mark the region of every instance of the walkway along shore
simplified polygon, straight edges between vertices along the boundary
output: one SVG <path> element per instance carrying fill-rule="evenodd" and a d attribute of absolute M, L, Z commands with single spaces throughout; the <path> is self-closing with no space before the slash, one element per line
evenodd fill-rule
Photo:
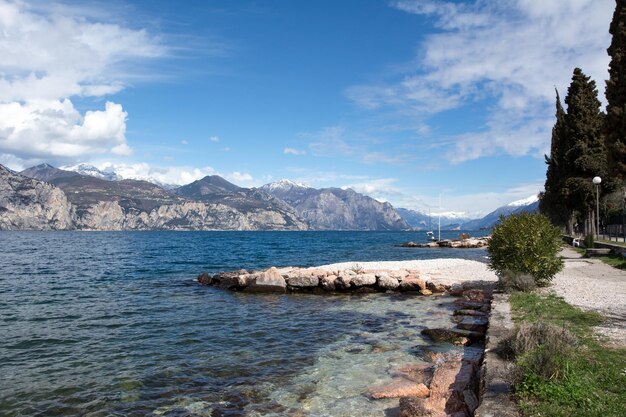
<path fill-rule="evenodd" d="M 560 255 L 564 258 L 565 268 L 556 275 L 550 286 L 542 290 L 546 293 L 553 293 L 564 298 L 567 303 L 581 308 L 585 310 L 597 311 L 607 317 L 607 322 L 603 325 L 596 328 L 598 334 L 609 339 L 609 344 L 618 347 L 626 347 L 626 271 L 618 269 L 604 263 L 600 259 L 585 258 L 572 248 L 566 246 L 562 250 Z"/>

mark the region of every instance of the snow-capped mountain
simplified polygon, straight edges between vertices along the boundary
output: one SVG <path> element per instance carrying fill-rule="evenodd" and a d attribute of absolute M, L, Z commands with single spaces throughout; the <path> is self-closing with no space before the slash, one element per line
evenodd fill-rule
<path fill-rule="evenodd" d="M 81 163 L 73 166 L 64 166 L 59 168 L 63 170 L 76 172 L 83 175 L 87 175 L 98 178 L 110 181 L 118 181 L 124 179 L 113 170 L 101 170 L 94 166 L 89 164 Z"/>
<path fill-rule="evenodd" d="M 501 215 L 506 216 L 523 212 L 538 212 L 538 196 L 534 195 L 524 199 L 515 201 L 504 206 L 498 208 L 484 217 L 480 219 L 470 221 L 463 224 L 461 228 L 468 230 L 475 230 L 492 228 L 499 220 Z"/>
<path fill-rule="evenodd" d="M 441 227 L 446 229 L 455 230 L 472 230 L 487 229 L 493 227 L 499 220 L 501 215 L 507 216 L 525 211 L 530 212 L 536 212 L 538 209 L 538 196 L 534 195 L 527 198 L 515 201 L 498 208 L 492 212 L 481 218 L 476 218 L 471 216 L 464 212 L 452 212 L 432 213 L 429 215 L 419 211 L 406 209 L 397 209 L 398 213 L 414 228 L 420 230 L 437 228 L 439 221 L 439 216 L 441 216 Z"/>
<path fill-rule="evenodd" d="M 441 220 L 441 227 L 447 229 L 459 229 L 463 223 L 471 220 L 472 218 L 464 212 L 452 212 L 430 213 L 430 215 L 419 211 L 401 208 L 398 208 L 397 211 L 404 220 L 412 227 L 420 230 L 437 228 Z"/>
<path fill-rule="evenodd" d="M 311 188 L 306 185 L 302 183 L 296 182 L 286 179 L 281 179 L 281 180 L 267 184 L 261 187 L 263 189 L 267 192 L 284 191 L 295 189 L 304 189 Z"/>
<path fill-rule="evenodd" d="M 530 205 L 539 201 L 539 199 L 538 195 L 534 195 L 527 198 L 515 201 L 506 205 L 506 207 L 519 207 L 526 206 Z"/>
<path fill-rule="evenodd" d="M 91 164 L 83 163 L 72 166 L 66 166 L 59 168 L 63 170 L 75 172 L 84 175 L 86 175 L 110 181 L 133 180 L 145 181 L 157 185 L 166 190 L 172 190 L 180 186 L 178 185 L 168 184 L 146 175 L 133 175 L 123 174 L 116 171 L 115 168 L 110 166 L 104 169 L 100 169 Z"/>

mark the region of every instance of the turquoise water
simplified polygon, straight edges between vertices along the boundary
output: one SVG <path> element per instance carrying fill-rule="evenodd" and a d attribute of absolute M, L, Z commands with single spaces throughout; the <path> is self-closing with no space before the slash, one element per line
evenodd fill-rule
<path fill-rule="evenodd" d="M 257 295 L 229 292 L 198 285 L 194 280 L 199 272 L 292 265 L 306 266 L 345 261 L 397 260 L 456 257 L 484 260 L 485 250 L 438 250 L 395 247 L 403 241 L 424 239 L 424 233 L 303 232 L 0 232 L 0 415 L 15 416 L 93 415 L 248 416 L 310 415 L 315 416 L 385 415 L 398 401 L 372 402 L 362 395 L 367 387 L 388 380 L 388 368 L 419 360 L 415 353 L 426 343 L 418 334 L 422 328 L 449 322 L 450 300 L 446 297 L 423 297 L 377 294 L 365 296 Z"/>

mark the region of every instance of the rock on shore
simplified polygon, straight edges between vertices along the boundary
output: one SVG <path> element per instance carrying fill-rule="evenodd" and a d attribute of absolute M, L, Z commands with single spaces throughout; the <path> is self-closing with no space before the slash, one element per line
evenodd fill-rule
<path fill-rule="evenodd" d="M 484 237 L 476 238 L 470 237 L 470 238 L 455 240 L 443 240 L 424 243 L 407 242 L 400 245 L 401 247 L 418 248 L 462 248 L 466 249 L 487 247 L 489 242 L 489 237 Z"/>

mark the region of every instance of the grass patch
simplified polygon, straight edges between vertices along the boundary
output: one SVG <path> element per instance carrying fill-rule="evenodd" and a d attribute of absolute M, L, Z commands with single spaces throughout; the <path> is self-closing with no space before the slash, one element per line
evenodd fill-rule
<path fill-rule="evenodd" d="M 557 349 L 549 348 L 547 343 L 533 346 L 516 357 L 519 373 L 515 387 L 521 409 L 525 416 L 626 416 L 626 349 L 610 349 L 602 346 L 595 338 L 592 327 L 602 323 L 604 319 L 600 314 L 583 311 L 566 303 L 562 298 L 552 295 L 542 295 L 518 292 L 511 294 L 510 299 L 514 320 L 520 329 L 536 324 L 543 326 L 555 326 L 565 334 L 572 334 L 576 339 L 562 338 L 567 344 Z M 554 372 L 542 372 L 541 366 L 536 366 L 547 359 L 557 367 Z"/>
<path fill-rule="evenodd" d="M 600 260 L 605 263 L 609 265 L 619 269 L 626 270 L 626 258 L 620 254 L 615 254 L 617 255 L 612 255 L 599 257 Z"/>
<path fill-rule="evenodd" d="M 596 241 L 596 242 L 612 244 L 614 245 L 626 247 L 626 243 L 624 242 L 612 241 L 604 239 L 600 239 Z"/>

